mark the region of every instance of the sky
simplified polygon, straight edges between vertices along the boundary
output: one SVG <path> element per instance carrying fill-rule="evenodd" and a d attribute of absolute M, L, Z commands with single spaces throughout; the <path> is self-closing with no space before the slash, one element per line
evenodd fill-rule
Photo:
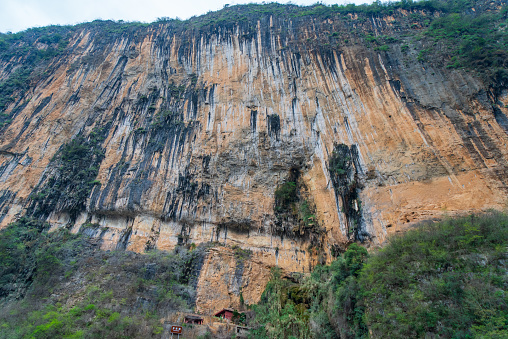
<path fill-rule="evenodd" d="M 250 3 L 258 3 L 262 1 L 246 0 L 0 0 L 0 32 L 18 32 L 28 28 L 45 26 L 54 24 L 65 25 L 92 21 L 96 19 L 153 22 L 159 17 L 164 17 L 185 19 L 223 8 L 225 4 L 232 5 Z M 322 4 L 372 3 L 372 0 L 322 0 Z M 301 5 L 310 5 L 319 1 L 315 0 L 294 0 L 290 3 Z M 288 0 L 280 0 L 279 3 L 288 3 Z M 268 0 L 267 4 L 273 0 Z"/>

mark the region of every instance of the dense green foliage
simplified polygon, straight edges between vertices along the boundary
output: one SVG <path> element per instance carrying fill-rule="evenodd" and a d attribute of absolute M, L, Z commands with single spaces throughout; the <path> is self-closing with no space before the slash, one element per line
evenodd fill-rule
<path fill-rule="evenodd" d="M 273 268 L 271 279 L 267 285 L 261 299 L 260 303 L 254 307 L 258 328 L 253 332 L 254 338 L 304 338 L 310 336 L 310 330 L 308 322 L 308 314 L 307 310 L 309 302 L 307 294 L 302 288 L 286 279 L 282 279 L 280 269 Z"/>
<path fill-rule="evenodd" d="M 491 213 L 484 216 L 472 216 L 447 220 L 438 224 L 429 224 L 409 232 L 405 236 L 392 239 L 389 245 L 371 258 L 363 270 L 360 281 L 363 289 L 366 293 L 365 301 L 368 308 L 367 321 L 377 337 L 419 337 L 431 332 L 443 337 L 465 338 L 470 337 L 499 338 L 508 336 L 508 277 L 507 272 L 508 216 L 496 213 Z"/>
<path fill-rule="evenodd" d="M 506 338 L 508 334 L 508 216 L 494 211 L 481 216 L 471 216 L 446 220 L 433 224 L 423 224 L 401 236 L 394 237 L 385 248 L 368 256 L 366 250 L 354 244 L 340 257 L 328 266 L 317 266 L 310 276 L 297 283 L 281 278 L 280 271 L 275 270 L 259 304 L 254 308 L 258 328 L 253 336 L 258 338 L 361 338 L 416 338 L 434 335 L 443 338 Z"/>
<path fill-rule="evenodd" d="M 358 286 L 357 277 L 367 257 L 367 250 L 353 243 L 343 256 L 334 261 L 330 266 L 317 266 L 311 275 L 299 283 L 292 282 L 281 277 L 280 269 L 273 269 L 271 280 L 267 285 L 259 304 L 253 308 L 256 315 L 257 329 L 253 336 L 257 338 L 337 338 L 336 329 L 346 335 L 360 338 L 366 335 L 366 327 L 364 321 L 364 308 L 358 304 Z"/>
<path fill-rule="evenodd" d="M 276 188 L 275 193 L 275 210 L 280 212 L 290 210 L 292 204 L 298 201 L 298 195 L 297 184 L 292 181 L 287 181 Z"/>
<path fill-rule="evenodd" d="M 41 234 L 49 228 L 48 224 L 42 221 L 23 218 L 19 221 L 11 226 L 0 232 L 0 297 L 8 296 L 14 289 L 13 285 L 18 279 L 20 275 L 28 276 L 32 275 L 37 265 L 36 260 L 36 255 L 32 244 L 45 242 Z"/>
<path fill-rule="evenodd" d="M 162 329 L 159 319 L 170 311 L 190 309 L 194 302 L 195 282 L 204 253 L 204 247 L 199 247 L 191 251 L 180 249 L 172 254 L 155 251 L 142 255 L 129 252 L 105 252 L 84 235 L 74 235 L 63 229 L 48 234 L 48 225 L 36 219 L 22 218 L 0 232 L 0 338 L 143 338 L 160 337 Z M 97 225 L 87 225 L 82 228 L 86 231 L 92 231 Z"/>

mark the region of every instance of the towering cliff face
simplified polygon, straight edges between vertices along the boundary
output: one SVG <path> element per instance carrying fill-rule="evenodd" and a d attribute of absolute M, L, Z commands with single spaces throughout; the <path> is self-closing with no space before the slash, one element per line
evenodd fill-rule
<path fill-rule="evenodd" d="M 371 16 L 367 21 L 355 14 L 324 18 L 317 16 L 298 17 L 268 13 L 253 16 L 248 7 L 236 7 L 227 10 L 247 15 L 248 19 L 221 23 L 200 18 L 183 23 L 171 21 L 113 32 L 120 25 L 106 22 L 78 26 L 70 30 L 70 42 L 24 90 L 15 91 L 3 112 L 10 117 L 0 133 L 0 202 L 2 227 L 25 214 L 49 220 L 53 226 L 85 231 L 101 239 L 103 249 L 123 249 L 141 252 L 151 248 L 170 249 L 183 244 L 214 242 L 251 251 L 247 260 L 235 260 L 229 250 L 211 251 L 202 271 L 197 306 L 211 308 L 209 290 L 216 292 L 217 308 L 238 303 L 241 290 L 255 303 L 268 277 L 269 266 L 278 265 L 289 272 L 308 272 L 317 262 L 329 260 L 353 240 L 376 245 L 416 221 L 452 214 L 506 206 L 508 90 L 499 87 L 493 90 L 472 73 L 418 60 L 419 41 L 408 45 L 410 38 L 403 37 L 413 23 L 412 14 L 433 18 L 438 12 L 400 10 L 389 16 Z M 296 197 L 291 206 L 300 210 L 284 216 L 276 207 L 276 190 L 288 182 L 295 183 Z M 27 62 L 22 56 L 14 56 L 0 64 L 0 77 L 4 82 Z M 366 35 L 400 37 L 389 49 L 368 47 Z M 206 280 L 219 271 L 224 291 Z M 43 51 L 53 45 L 36 38 L 31 46 Z"/>

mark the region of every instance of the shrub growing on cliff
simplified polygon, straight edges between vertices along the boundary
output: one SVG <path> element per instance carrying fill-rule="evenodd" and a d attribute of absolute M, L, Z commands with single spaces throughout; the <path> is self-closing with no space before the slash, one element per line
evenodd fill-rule
<path fill-rule="evenodd" d="M 288 181 L 277 187 L 275 191 L 275 210 L 278 212 L 288 211 L 291 210 L 291 205 L 297 201 L 298 201 L 298 197 L 297 184 L 292 181 Z"/>
<path fill-rule="evenodd" d="M 288 180 L 277 186 L 275 193 L 274 213 L 276 217 L 275 227 L 275 234 L 284 235 L 292 237 L 309 237 L 311 241 L 311 247 L 316 248 L 320 247 L 322 230 L 319 225 L 316 216 L 316 208 L 311 198 L 305 194 L 306 187 L 299 177 L 299 170 L 293 169 Z"/>
<path fill-rule="evenodd" d="M 79 135 L 61 148 L 52 160 L 56 167 L 53 175 L 40 186 L 35 189 L 31 196 L 32 203 L 30 207 L 30 212 L 33 216 L 40 217 L 46 217 L 53 211 L 58 212 L 63 211 L 68 212 L 73 220 L 85 209 L 85 204 L 88 197 L 94 186 L 101 184 L 96 179 L 100 165 L 104 157 L 104 151 L 101 146 L 105 138 L 106 128 L 95 128 L 88 137 Z"/>
<path fill-rule="evenodd" d="M 467 67 L 478 72 L 487 80 L 499 85 L 508 83 L 508 34 L 501 23 L 506 17 L 506 4 L 505 9 L 497 13 L 486 12 L 475 16 L 468 13 L 462 13 L 463 9 L 457 12 L 450 13 L 434 20 L 424 34 L 441 45 L 450 58 L 443 57 L 449 60 L 448 67 L 453 68 Z M 444 54 L 433 46 L 430 51 L 434 54 Z"/>
<path fill-rule="evenodd" d="M 365 231 L 361 229 L 362 216 L 361 209 L 361 203 L 358 196 L 358 192 L 359 188 L 358 183 L 359 180 L 355 160 L 358 156 L 358 151 L 356 145 L 349 146 L 344 144 L 335 144 L 331 155 L 328 162 L 328 169 L 335 193 L 336 199 L 341 201 L 342 210 L 346 217 L 346 221 L 348 229 L 348 235 L 351 239 L 364 241 L 368 235 Z"/>
<path fill-rule="evenodd" d="M 43 242 L 45 237 L 40 234 L 50 226 L 42 221 L 23 218 L 0 232 L 0 298 L 4 298 L 16 291 L 15 285 L 24 286 L 24 280 L 30 278 L 30 276 L 35 269 L 35 255 L 33 248 Z M 17 293 L 23 295 L 24 289 Z"/>

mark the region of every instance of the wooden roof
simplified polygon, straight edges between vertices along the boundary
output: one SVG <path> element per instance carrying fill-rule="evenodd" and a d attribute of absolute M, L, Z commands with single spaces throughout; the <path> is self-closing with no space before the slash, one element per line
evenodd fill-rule
<path fill-rule="evenodd" d="M 195 320 L 203 320 L 203 319 L 200 315 L 190 314 L 185 316 L 186 319 Z"/>
<path fill-rule="evenodd" d="M 224 312 L 228 311 L 233 313 L 235 311 L 231 308 L 224 308 L 218 312 L 213 315 L 216 316 Z"/>

